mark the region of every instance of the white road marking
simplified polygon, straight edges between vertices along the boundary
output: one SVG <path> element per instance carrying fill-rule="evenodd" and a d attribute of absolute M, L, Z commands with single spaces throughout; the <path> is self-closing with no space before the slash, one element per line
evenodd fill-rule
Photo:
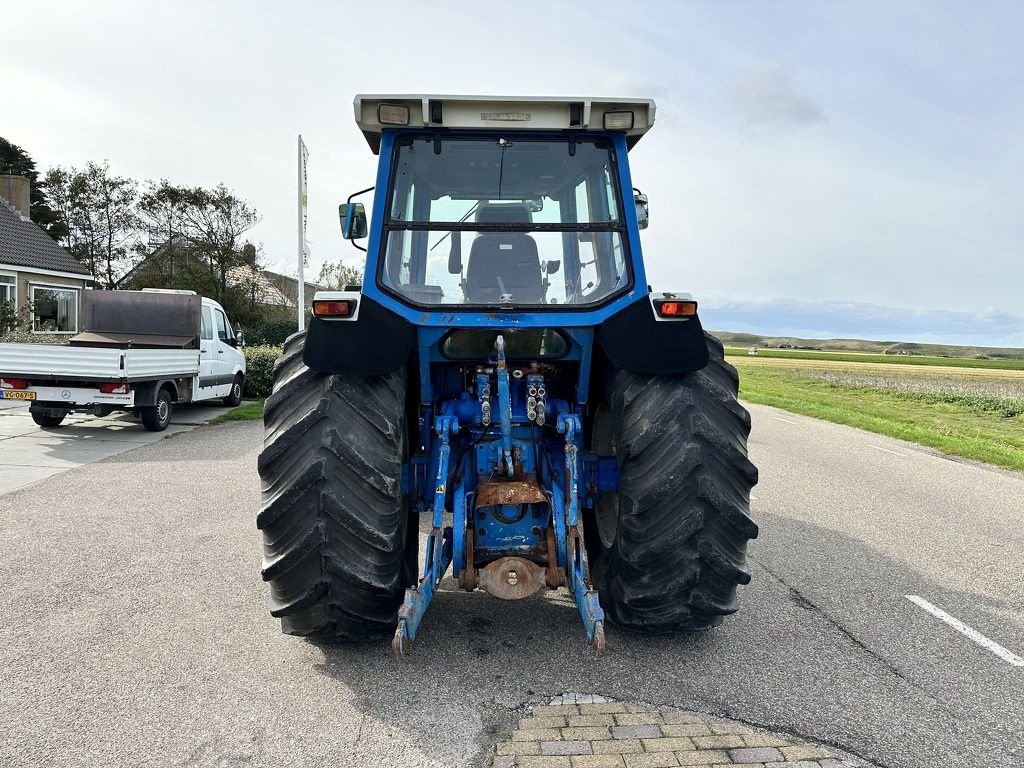
<path fill-rule="evenodd" d="M 867 447 L 872 448 L 876 450 L 881 451 L 898 456 L 905 457 L 905 454 L 871 444 L 867 444 Z"/>
<path fill-rule="evenodd" d="M 1018 656 L 989 638 L 917 595 L 904 595 L 907 599 L 938 618 L 980 645 L 1012 665 L 1017 666 L 1024 666 L 1024 659 Z"/>
<path fill-rule="evenodd" d="M 776 416 L 774 416 L 775 419 L 786 423 L 797 425 L 799 425 L 799 422 L 794 421 L 780 417 Z"/>

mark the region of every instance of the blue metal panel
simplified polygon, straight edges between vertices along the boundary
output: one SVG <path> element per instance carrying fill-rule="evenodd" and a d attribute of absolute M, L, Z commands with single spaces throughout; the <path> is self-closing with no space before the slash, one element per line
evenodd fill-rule
<path fill-rule="evenodd" d="M 521 506 L 483 507 L 474 510 L 474 524 L 476 529 L 475 552 L 486 556 L 491 553 L 504 555 L 511 554 L 520 554 L 536 551 L 543 543 L 543 533 L 546 523 L 548 508 L 546 504 L 529 504 Z"/>

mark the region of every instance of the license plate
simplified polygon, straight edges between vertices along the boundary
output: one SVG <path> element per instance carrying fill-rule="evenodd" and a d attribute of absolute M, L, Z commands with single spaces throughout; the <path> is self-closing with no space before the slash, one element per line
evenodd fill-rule
<path fill-rule="evenodd" d="M 25 390 L 0 390 L 0 398 L 15 400 L 36 400 L 36 392 Z"/>

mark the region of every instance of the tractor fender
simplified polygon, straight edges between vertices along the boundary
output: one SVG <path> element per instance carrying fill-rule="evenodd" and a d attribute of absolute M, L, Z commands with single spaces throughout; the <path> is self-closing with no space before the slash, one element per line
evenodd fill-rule
<path fill-rule="evenodd" d="M 350 373 L 367 376 L 389 375 L 403 368 L 415 344 L 416 334 L 414 326 L 397 314 L 365 296 L 359 296 L 358 315 L 351 319 L 333 319 L 311 318 L 308 326 L 302 360 L 309 369 L 332 374 Z"/>
<path fill-rule="evenodd" d="M 596 341 L 615 368 L 641 374 L 659 375 L 688 373 L 706 368 L 709 360 L 709 354 L 704 332 L 697 315 L 667 321 L 656 317 L 651 301 L 646 296 L 603 321 L 597 328 Z"/>

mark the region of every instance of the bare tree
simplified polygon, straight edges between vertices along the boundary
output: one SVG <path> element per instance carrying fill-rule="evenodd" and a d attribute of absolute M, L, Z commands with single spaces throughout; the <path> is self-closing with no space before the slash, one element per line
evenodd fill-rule
<path fill-rule="evenodd" d="M 132 253 L 131 244 L 138 239 L 139 221 L 135 206 L 138 195 L 138 185 L 134 180 L 110 175 L 106 162 L 102 167 L 90 162 L 86 169 L 86 182 L 98 221 L 99 250 L 104 272 L 104 281 L 106 289 L 113 289 L 117 280 L 125 270 Z"/>
<path fill-rule="evenodd" d="M 48 187 L 50 205 L 59 223 L 60 236 L 57 241 L 74 255 L 79 251 L 79 233 L 71 226 L 78 193 L 73 187 L 75 173 L 73 169 L 69 171 L 61 167 L 54 167 L 47 172 L 43 183 Z"/>
<path fill-rule="evenodd" d="M 222 183 L 212 189 L 196 188 L 175 188 L 173 193 L 180 196 L 185 229 L 191 245 L 203 259 L 216 283 L 218 292 L 217 299 L 223 299 L 228 289 L 228 278 L 232 270 L 247 263 L 248 254 L 244 253 L 242 236 L 260 222 L 260 216 L 247 202 L 238 197 Z"/>
<path fill-rule="evenodd" d="M 137 184 L 134 180 L 112 175 L 107 163 L 100 165 L 90 162 L 82 169 L 56 167 L 49 171 L 45 180 L 53 200 L 53 208 L 65 229 L 64 245 L 77 259 L 83 263 L 105 288 L 112 289 L 118 278 L 127 270 L 133 255 L 133 244 L 138 238 L 139 220 L 135 210 Z"/>
<path fill-rule="evenodd" d="M 363 278 L 363 267 L 347 265 L 340 261 L 336 263 L 326 263 L 322 266 L 318 280 L 320 285 L 329 290 L 342 290 L 351 285 L 361 285 Z"/>

